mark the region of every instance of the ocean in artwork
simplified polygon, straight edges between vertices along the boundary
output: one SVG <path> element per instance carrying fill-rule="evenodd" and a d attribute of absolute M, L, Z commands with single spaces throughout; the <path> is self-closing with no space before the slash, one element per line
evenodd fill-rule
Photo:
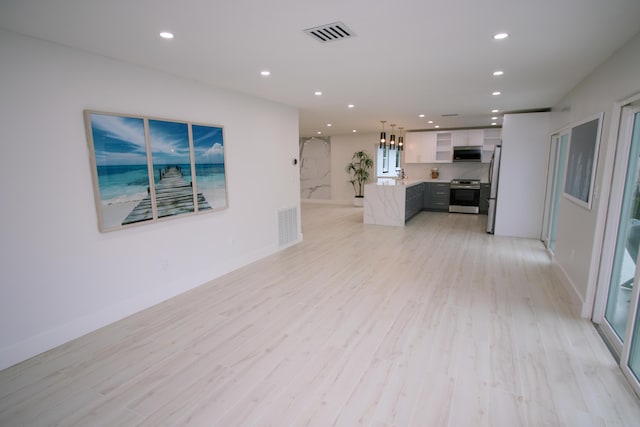
<path fill-rule="evenodd" d="M 147 165 L 107 165 L 97 167 L 101 203 L 105 206 L 141 200 L 149 194 L 149 178 Z M 198 192 L 205 193 L 205 198 L 215 195 L 216 199 L 225 193 L 226 188 L 224 164 L 196 164 L 196 179 Z M 169 166 L 179 166 L 187 183 L 192 181 L 191 164 L 179 164 L 177 165 L 159 165 L 154 168 L 154 179 L 157 184 L 160 179 L 158 170 Z M 221 200 L 207 200 L 211 206 L 220 206 Z"/>

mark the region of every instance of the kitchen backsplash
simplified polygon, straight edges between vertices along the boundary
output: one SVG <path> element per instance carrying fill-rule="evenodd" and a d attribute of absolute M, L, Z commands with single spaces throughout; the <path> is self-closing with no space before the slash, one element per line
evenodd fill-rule
<path fill-rule="evenodd" d="M 431 168 L 438 168 L 439 172 L 439 179 L 444 180 L 450 180 L 458 178 L 471 179 L 479 179 L 483 182 L 488 182 L 489 164 L 485 163 L 438 163 L 434 164 L 407 164 L 404 166 L 406 174 L 410 180 L 417 179 L 431 179 Z"/>

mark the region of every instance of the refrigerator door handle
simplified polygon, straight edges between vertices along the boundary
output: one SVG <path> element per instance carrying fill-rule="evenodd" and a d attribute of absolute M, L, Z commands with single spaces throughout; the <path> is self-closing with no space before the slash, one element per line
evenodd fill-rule
<path fill-rule="evenodd" d="M 494 166 L 495 154 L 492 154 L 492 155 L 489 166 L 488 178 L 488 182 L 491 186 L 492 182 L 493 168 Z"/>

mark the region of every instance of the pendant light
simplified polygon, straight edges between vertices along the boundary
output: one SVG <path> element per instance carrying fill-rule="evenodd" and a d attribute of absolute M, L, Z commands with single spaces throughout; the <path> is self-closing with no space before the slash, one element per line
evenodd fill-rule
<path fill-rule="evenodd" d="M 396 139 L 395 133 L 394 129 L 396 125 L 394 124 L 389 125 L 391 126 L 392 130 L 390 136 L 390 149 L 395 150 L 396 146 L 395 147 Z"/>
<path fill-rule="evenodd" d="M 384 124 L 387 122 L 383 120 L 382 122 L 381 120 L 382 126 L 382 130 L 380 136 L 380 147 L 378 148 L 386 148 L 386 133 L 384 130 Z"/>
<path fill-rule="evenodd" d="M 400 133 L 399 137 L 398 138 L 398 149 L 399 151 L 403 151 L 404 149 L 404 134 L 403 127 L 399 127 Z"/>

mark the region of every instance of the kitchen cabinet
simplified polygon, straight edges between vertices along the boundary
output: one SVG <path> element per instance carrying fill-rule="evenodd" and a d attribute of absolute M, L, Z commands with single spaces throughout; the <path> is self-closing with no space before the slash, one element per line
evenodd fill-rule
<path fill-rule="evenodd" d="M 428 198 L 429 199 L 425 198 L 425 204 L 424 208 L 427 210 L 436 211 L 448 211 L 449 207 L 449 203 L 450 187 L 449 183 L 443 183 L 437 182 L 435 183 L 426 183 L 424 184 L 430 188 L 424 192 L 429 194 Z"/>
<path fill-rule="evenodd" d="M 424 183 L 423 194 L 423 210 L 429 210 L 431 205 L 430 194 L 431 196 L 431 183 L 426 182 Z"/>
<path fill-rule="evenodd" d="M 404 162 L 407 163 L 432 163 L 436 162 L 436 136 L 434 132 L 410 132 L 405 135 Z"/>
<path fill-rule="evenodd" d="M 482 137 L 482 163 L 489 163 L 490 161 L 496 145 L 499 145 L 501 142 L 501 129 L 484 129 Z"/>
<path fill-rule="evenodd" d="M 501 142 L 501 129 L 490 128 L 492 129 L 474 129 L 451 131 L 428 131 L 408 132 L 405 137 L 405 148 L 402 161 L 405 163 L 451 163 L 453 155 L 453 146 L 482 146 L 482 163 L 489 163 L 495 146 Z"/>
<path fill-rule="evenodd" d="M 435 163 L 451 163 L 453 155 L 452 142 L 452 132 L 435 132 Z"/>
<path fill-rule="evenodd" d="M 480 191 L 479 214 L 487 214 L 488 212 L 490 192 L 490 184 L 486 183 L 482 183 L 480 187 Z"/>
<path fill-rule="evenodd" d="M 422 210 L 423 206 L 424 194 L 424 184 L 420 184 L 406 187 L 405 204 L 405 222 Z"/>
<path fill-rule="evenodd" d="M 483 129 L 472 129 L 468 130 L 453 131 L 452 136 L 453 146 L 483 146 Z"/>

